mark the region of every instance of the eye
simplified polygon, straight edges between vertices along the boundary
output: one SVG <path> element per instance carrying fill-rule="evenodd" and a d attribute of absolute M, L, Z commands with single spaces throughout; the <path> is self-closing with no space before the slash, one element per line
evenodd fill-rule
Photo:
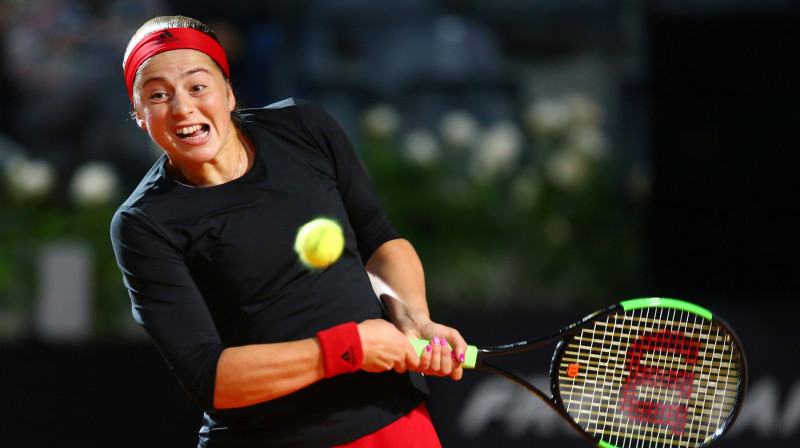
<path fill-rule="evenodd" d="M 167 97 L 165 92 L 154 92 L 150 94 L 149 99 L 152 101 L 157 101 L 162 100 Z"/>
<path fill-rule="evenodd" d="M 198 93 L 199 92 L 203 91 L 206 87 L 207 86 L 199 84 L 191 87 L 190 92 Z"/>

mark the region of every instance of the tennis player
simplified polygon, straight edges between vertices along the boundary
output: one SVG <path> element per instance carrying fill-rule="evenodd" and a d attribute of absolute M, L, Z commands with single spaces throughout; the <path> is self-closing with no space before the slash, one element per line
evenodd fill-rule
<path fill-rule="evenodd" d="M 198 447 L 440 447 L 424 403 L 427 391 L 422 374 L 461 378 L 466 343 L 455 329 L 435 323 L 429 318 L 422 266 L 411 244 L 399 236 L 386 217 L 345 133 L 330 116 L 314 104 L 290 99 L 259 109 L 236 110 L 225 54 L 213 32 L 202 23 L 179 15 L 148 20 L 132 37 L 122 63 L 135 120 L 165 152 L 115 214 L 111 226 L 111 240 L 131 298 L 134 318 L 146 329 L 185 391 L 205 412 Z M 293 248 L 296 231 L 304 223 L 322 215 L 342 222 L 347 243 L 338 262 L 323 271 L 311 271 L 300 263 Z M 378 302 L 367 273 L 384 281 L 400 298 Z M 409 337 L 433 340 L 420 358 L 411 347 Z"/>

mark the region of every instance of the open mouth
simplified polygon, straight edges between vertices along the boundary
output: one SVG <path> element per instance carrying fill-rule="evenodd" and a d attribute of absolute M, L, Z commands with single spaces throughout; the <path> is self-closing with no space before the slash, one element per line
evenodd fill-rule
<path fill-rule="evenodd" d="M 177 129 L 176 133 L 179 138 L 186 140 L 195 140 L 200 139 L 204 137 L 208 134 L 210 127 L 206 124 L 198 124 Z"/>

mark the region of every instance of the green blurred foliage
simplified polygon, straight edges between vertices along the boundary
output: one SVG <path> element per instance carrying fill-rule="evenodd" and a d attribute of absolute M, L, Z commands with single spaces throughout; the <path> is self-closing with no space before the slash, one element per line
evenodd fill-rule
<path fill-rule="evenodd" d="M 440 142 L 436 156 L 421 162 L 411 157 L 402 136 L 364 130 L 360 147 L 362 159 L 388 214 L 396 226 L 415 246 L 425 266 L 431 305 L 509 308 L 523 310 L 566 307 L 578 304 L 592 306 L 628 298 L 638 290 L 641 279 L 642 254 L 640 228 L 641 206 L 627 188 L 631 175 L 610 149 L 601 147 L 595 153 L 570 147 L 571 126 L 566 124 L 555 129 L 528 129 L 519 143 L 519 153 L 506 168 L 481 175 L 474 162 L 483 158 L 480 153 L 493 150 L 485 145 L 472 145 L 471 149 Z"/>

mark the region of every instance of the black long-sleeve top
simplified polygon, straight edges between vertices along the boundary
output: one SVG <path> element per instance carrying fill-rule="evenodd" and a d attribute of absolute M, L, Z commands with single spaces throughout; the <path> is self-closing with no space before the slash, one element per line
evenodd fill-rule
<path fill-rule="evenodd" d="M 242 130 L 255 147 L 254 166 L 239 179 L 206 189 L 183 185 L 167 175 L 164 156 L 158 161 L 112 219 L 111 240 L 131 298 L 134 318 L 145 328 L 189 396 L 206 412 L 200 434 L 200 447 L 323 447 L 341 444 L 377 430 L 416 407 L 424 397 L 424 386 L 416 374 L 355 372 L 326 379 L 284 397 L 239 409 L 219 410 L 213 408 L 217 360 L 225 347 L 299 340 L 341 323 L 383 317 L 382 312 L 363 265 L 380 245 L 399 236 L 383 212 L 348 137 L 329 115 L 313 104 L 290 99 L 267 107 L 240 111 Z M 342 222 L 346 241 L 342 257 L 326 270 L 312 271 L 302 265 L 293 249 L 295 234 L 301 225 L 321 215 Z"/>

